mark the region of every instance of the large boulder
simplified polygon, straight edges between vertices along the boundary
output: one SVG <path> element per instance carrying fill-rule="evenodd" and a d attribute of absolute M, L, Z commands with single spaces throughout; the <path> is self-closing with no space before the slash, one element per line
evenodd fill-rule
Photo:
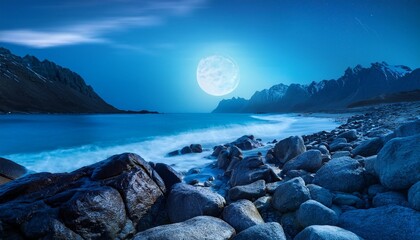
<path fill-rule="evenodd" d="M 274 163 L 279 164 L 283 164 L 306 151 L 306 148 L 303 139 L 299 136 L 293 136 L 286 138 L 276 143 L 273 150 L 274 158 Z"/>
<path fill-rule="evenodd" d="M 245 158 L 241 160 L 233 167 L 232 166 L 231 174 L 229 182 L 232 187 L 234 186 L 243 185 L 249 184 L 258 180 L 265 180 L 265 182 L 272 182 L 280 180 L 279 178 L 268 165 L 265 164 L 260 156 L 251 156 Z"/>
<path fill-rule="evenodd" d="M 380 182 L 386 187 L 393 190 L 406 189 L 408 188 L 420 180 L 420 134 L 402 138 L 396 138 L 388 142 L 379 153 L 374 164 L 375 171 L 379 177 Z"/>
<path fill-rule="evenodd" d="M 164 202 L 166 190 L 164 182 L 150 164 L 136 154 L 126 153 L 113 156 L 103 161 L 82 168 L 70 173 L 39 173 L 24 176 L 4 185 L 0 186 L 0 238 L 2 239 L 8 236 L 18 236 L 29 239 L 37 238 L 54 239 L 107 239 L 126 238 L 135 232 L 167 222 Z"/>
<path fill-rule="evenodd" d="M 378 207 L 388 205 L 393 205 L 408 206 L 408 203 L 406 199 L 405 195 L 399 192 L 389 191 L 390 192 L 385 192 L 376 194 L 374 198 L 372 200 L 372 204 L 374 207 Z"/>
<path fill-rule="evenodd" d="M 0 185 L 20 177 L 27 173 L 27 169 L 24 167 L 8 159 L 2 158 L 0 156 Z"/>
<path fill-rule="evenodd" d="M 370 156 L 375 155 L 380 151 L 384 144 L 383 139 L 379 137 L 376 137 L 362 142 L 354 149 L 352 150 L 352 154 L 354 155 L 358 155 L 366 157 Z"/>
<path fill-rule="evenodd" d="M 220 195 L 206 188 L 193 186 L 185 183 L 176 183 L 172 188 L 169 194 L 167 201 L 167 206 L 169 218 L 173 223 L 178 222 L 182 222 L 191 218 L 204 215 L 211 216 L 217 216 L 221 213 L 226 202 L 224 198 Z"/>
<path fill-rule="evenodd" d="M 167 190 L 170 190 L 171 188 L 174 184 L 182 182 L 182 175 L 176 171 L 171 167 L 165 164 L 161 163 L 157 163 L 154 167 L 155 171 L 157 172 L 164 182 Z"/>
<path fill-rule="evenodd" d="M 344 138 L 349 142 L 353 141 L 357 139 L 357 131 L 353 129 L 352 130 L 346 131 L 337 135 L 337 138 Z"/>
<path fill-rule="evenodd" d="M 363 166 L 356 160 L 349 157 L 342 157 L 340 158 L 332 159 L 317 171 L 314 179 L 313 183 L 333 191 L 350 192 L 361 191 L 365 187 L 364 170 Z"/>
<path fill-rule="evenodd" d="M 310 172 L 316 172 L 322 165 L 322 156 L 320 151 L 318 150 L 309 150 L 288 161 L 283 167 L 283 173 L 286 173 L 291 170 L 304 170 Z"/>
<path fill-rule="evenodd" d="M 240 200 L 232 203 L 224 208 L 222 216 L 225 221 L 235 228 L 236 232 L 240 232 L 246 229 L 255 225 L 265 223 L 255 206 L 251 201 L 247 200 Z"/>
<path fill-rule="evenodd" d="M 410 188 L 408 192 L 408 200 L 410 207 L 418 211 L 420 211 L 420 181 L 419 181 L 411 187 Z"/>
<path fill-rule="evenodd" d="M 420 120 L 418 120 L 404 124 L 400 126 L 394 131 L 395 137 L 405 137 L 420 134 Z"/>
<path fill-rule="evenodd" d="M 363 240 L 363 239 L 354 233 L 336 226 L 320 225 L 313 225 L 308 227 L 307 227 L 294 238 L 294 240 Z"/>
<path fill-rule="evenodd" d="M 310 199 L 310 194 L 309 190 L 305 185 L 305 183 L 301 177 L 296 177 L 278 186 L 274 193 L 273 197 L 272 202 L 273 207 L 281 212 L 286 212 L 293 211 L 299 208 L 302 203 Z"/>
<path fill-rule="evenodd" d="M 282 227 L 279 223 L 275 222 L 271 222 L 269 223 L 259 224 L 251 227 L 241 232 L 232 239 L 234 240 L 286 240 L 286 236 L 285 235 Z"/>
<path fill-rule="evenodd" d="M 420 235 L 420 212 L 414 210 L 410 208 L 407 208 L 395 205 L 390 205 L 381 207 L 362 210 L 353 210 L 344 212 L 340 217 L 339 226 L 350 231 L 355 233 L 361 237 L 367 239 L 396 240 L 408 240 L 417 239 Z"/>
<path fill-rule="evenodd" d="M 261 147 L 262 145 L 262 143 L 256 140 L 254 136 L 252 135 L 245 135 L 232 142 L 229 144 L 235 146 L 243 150 L 250 150 L 254 148 Z"/>
<path fill-rule="evenodd" d="M 224 240 L 228 240 L 235 234 L 235 230 L 228 224 L 222 220 L 214 217 L 208 216 L 198 216 L 183 222 L 160 226 L 146 230 L 135 235 L 134 240 L 183 240 L 188 239 L 197 240 L 201 239 Z"/>
<path fill-rule="evenodd" d="M 332 210 L 320 203 L 313 200 L 309 200 L 301 204 L 297 212 L 297 218 L 300 224 L 305 227 L 312 225 L 336 225 L 338 222 L 338 217 L 336 213 Z"/>
<path fill-rule="evenodd" d="M 260 197 L 265 195 L 265 188 L 266 188 L 264 180 L 259 180 L 255 182 L 247 185 L 237 186 L 234 187 L 229 190 L 229 199 L 233 201 L 240 200 L 238 199 L 243 199 L 254 200 Z"/>

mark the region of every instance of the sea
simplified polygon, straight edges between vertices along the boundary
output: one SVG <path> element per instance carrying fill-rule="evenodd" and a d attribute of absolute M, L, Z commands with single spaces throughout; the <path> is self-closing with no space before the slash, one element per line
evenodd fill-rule
<path fill-rule="evenodd" d="M 197 113 L 175 114 L 111 114 L 61 115 L 57 114 L 37 115 L 0 115 L 0 156 L 14 161 L 24 166 L 33 172 L 69 172 L 79 168 L 105 159 L 113 155 L 128 152 L 133 152 L 143 157 L 146 161 L 167 163 L 180 172 L 185 172 L 192 168 L 203 167 L 215 160 L 208 157 L 212 152 L 214 146 L 231 142 L 244 135 L 251 134 L 267 143 L 294 135 L 310 134 L 324 130 L 331 130 L 339 125 L 335 118 L 325 116 L 319 117 L 295 114 L 223 114 Z M 167 153 L 195 143 L 203 145 L 204 153 L 182 155 L 168 158 Z"/>

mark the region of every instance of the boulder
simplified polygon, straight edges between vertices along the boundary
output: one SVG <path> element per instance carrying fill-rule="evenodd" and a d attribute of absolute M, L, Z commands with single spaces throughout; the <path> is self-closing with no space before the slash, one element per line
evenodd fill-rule
<path fill-rule="evenodd" d="M 257 200 L 253 202 L 258 211 L 265 222 L 281 222 L 281 213 L 280 213 L 272 207 L 271 200 L 272 202 L 272 197 L 270 196 L 264 196 L 257 199 Z"/>
<path fill-rule="evenodd" d="M 283 164 L 306 151 L 306 148 L 303 139 L 299 136 L 291 136 L 280 141 L 275 144 L 273 152 L 274 160 L 276 164 Z"/>
<path fill-rule="evenodd" d="M 408 192 L 408 200 L 410 207 L 418 211 L 420 211 L 420 181 L 419 181 L 411 187 L 410 188 Z"/>
<path fill-rule="evenodd" d="M 129 153 L 113 156 L 103 161 L 79 169 L 70 173 L 37 173 L 24 176 L 0 187 L 0 238 L 7 236 L 19 236 L 23 234 L 21 238 L 34 239 L 40 238 L 51 239 L 124 239 L 135 232 L 167 222 L 164 202 L 166 190 L 164 182 L 150 164 L 145 161 L 138 155 Z"/>
<path fill-rule="evenodd" d="M 181 155 L 192 153 L 192 148 L 191 150 L 190 146 L 186 146 L 184 147 L 180 150 L 180 154 L 183 154 Z"/>
<path fill-rule="evenodd" d="M 375 171 L 377 174 L 381 183 L 386 187 L 393 190 L 407 189 L 408 188 L 420 180 L 420 134 L 402 138 L 396 138 L 385 144 L 385 145 L 378 154 L 374 165 Z"/>
<path fill-rule="evenodd" d="M 309 189 L 310 193 L 312 199 L 326 206 L 326 207 L 330 207 L 332 206 L 332 202 L 333 196 L 329 190 L 320 186 L 313 184 L 308 184 L 307 187 Z"/>
<path fill-rule="evenodd" d="M 232 170 L 229 182 L 231 186 L 245 185 L 254 182 L 258 180 L 265 180 L 266 182 L 270 182 L 279 181 L 280 179 L 273 171 L 268 165 L 264 164 L 260 156 L 251 156 L 243 159 L 238 162 Z"/>
<path fill-rule="evenodd" d="M 320 203 L 313 200 L 309 200 L 301 204 L 297 212 L 297 218 L 302 227 L 306 227 L 312 225 L 336 225 L 338 222 L 338 217 L 336 213 L 332 210 Z"/>
<path fill-rule="evenodd" d="M 397 240 L 408 240 L 417 239 L 420 234 L 420 212 L 414 210 L 410 208 L 407 208 L 396 205 L 390 205 L 381 207 L 362 210 L 362 209 L 347 211 L 340 215 L 339 226 L 350 231 L 355 233 L 365 239 Z"/>
<path fill-rule="evenodd" d="M 384 144 L 383 140 L 379 137 L 377 137 L 361 142 L 356 148 L 352 150 L 352 154 L 354 155 L 358 155 L 366 157 L 370 156 L 375 155 L 380 151 Z"/>
<path fill-rule="evenodd" d="M 192 152 L 195 153 L 199 153 L 203 152 L 202 145 L 200 144 L 192 144 L 189 146 Z"/>
<path fill-rule="evenodd" d="M 332 155 L 332 158 L 349 157 L 352 155 L 349 151 L 337 151 Z"/>
<path fill-rule="evenodd" d="M 354 233 L 336 226 L 320 225 L 313 225 L 308 227 L 307 227 L 294 238 L 294 240 L 363 240 L 363 239 Z"/>
<path fill-rule="evenodd" d="M 236 232 L 240 232 L 246 229 L 255 225 L 265 223 L 255 206 L 251 201 L 247 200 L 240 200 L 232 203 L 225 207 L 223 211 L 222 217 L 224 221 L 225 221 L 235 228 Z"/>
<path fill-rule="evenodd" d="M 291 170 L 304 170 L 310 172 L 316 172 L 322 165 L 322 159 L 321 152 L 318 150 L 310 150 L 301 154 L 285 163 L 283 167 L 283 172 L 286 173 Z"/>
<path fill-rule="evenodd" d="M 253 135 L 245 135 L 232 142 L 229 144 L 235 146 L 243 150 L 249 150 L 263 146 L 262 145 L 262 143 L 256 140 L 255 139 Z"/>
<path fill-rule="evenodd" d="M 287 237 L 287 239 L 292 239 L 303 229 L 297 219 L 297 215 L 296 212 L 288 212 L 290 213 L 283 214 L 281 218 L 281 225 Z"/>
<path fill-rule="evenodd" d="M 357 196 L 347 193 L 336 193 L 333 198 L 333 204 L 340 206 L 343 208 L 343 206 L 354 206 L 358 208 L 362 208 L 365 207 L 365 202 Z"/>
<path fill-rule="evenodd" d="M 252 201 L 260 197 L 265 195 L 265 188 L 266 188 L 264 180 L 259 180 L 255 182 L 247 185 L 237 186 L 234 187 L 229 190 L 229 196 L 230 200 L 235 201 L 241 199 L 247 199 Z"/>
<path fill-rule="evenodd" d="M 182 222 L 191 218 L 204 215 L 209 216 L 219 216 L 223 209 L 226 203 L 224 198 L 220 195 L 206 188 L 202 187 L 198 187 L 189 185 L 185 183 L 176 183 L 172 188 L 169 194 L 167 201 L 167 208 L 170 221 L 174 223 L 177 222 Z"/>
<path fill-rule="evenodd" d="M 299 208 L 300 204 L 310 199 L 310 194 L 309 190 L 306 186 L 302 178 L 298 177 L 285 182 L 277 187 L 274 193 L 272 201 L 273 207 L 281 212 L 288 212 L 293 211 Z"/>
<path fill-rule="evenodd" d="M 26 174 L 28 170 L 24 167 L 8 159 L 2 158 L 0 156 L 0 185 L 20 177 Z"/>
<path fill-rule="evenodd" d="M 388 191 L 390 192 L 385 192 L 376 194 L 372 201 L 372 205 L 375 207 L 377 207 L 389 205 L 393 205 L 408 206 L 408 203 L 404 194 L 398 192 L 392 191 Z"/>
<path fill-rule="evenodd" d="M 364 170 L 363 166 L 356 160 L 348 157 L 344 157 L 331 160 L 319 169 L 316 173 L 313 183 L 333 191 L 351 192 L 360 191 L 365 187 Z"/>
<path fill-rule="evenodd" d="M 139 233 L 135 235 L 134 240 L 171 240 L 200 239 L 227 240 L 234 236 L 235 230 L 228 224 L 222 220 L 214 217 L 208 216 L 198 216 L 183 222 L 166 225 L 155 227 Z"/>
<path fill-rule="evenodd" d="M 157 163 L 154 167 L 155 171 L 157 172 L 164 182 L 167 190 L 170 190 L 171 188 L 174 184 L 182 182 L 182 175 L 176 171 L 171 167 L 165 164 L 161 163 Z"/>
<path fill-rule="evenodd" d="M 275 181 L 277 182 L 267 183 L 266 186 L 266 191 L 271 194 L 273 194 L 278 186 L 284 183 L 283 181 Z"/>
<path fill-rule="evenodd" d="M 337 138 L 344 138 L 349 142 L 353 141 L 357 139 L 357 131 L 353 129 L 342 133 L 338 135 L 337 134 Z"/>
<path fill-rule="evenodd" d="M 279 223 L 275 222 L 269 222 L 271 223 L 267 223 L 255 225 L 241 232 L 232 239 L 234 240 L 286 240 L 286 237 L 282 227 Z"/>
<path fill-rule="evenodd" d="M 418 120 L 404 124 L 400 126 L 394 131 L 395 137 L 405 137 L 420 134 L 420 120 Z"/>

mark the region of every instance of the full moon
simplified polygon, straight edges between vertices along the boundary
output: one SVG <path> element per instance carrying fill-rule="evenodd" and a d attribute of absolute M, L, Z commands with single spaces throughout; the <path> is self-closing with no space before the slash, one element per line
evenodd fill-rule
<path fill-rule="evenodd" d="M 239 83 L 239 68 L 237 64 L 230 58 L 223 56 L 218 55 L 214 55 L 201 59 L 197 68 L 197 81 L 202 90 L 211 95 L 216 96 L 222 96 L 230 93 L 236 89 Z"/>

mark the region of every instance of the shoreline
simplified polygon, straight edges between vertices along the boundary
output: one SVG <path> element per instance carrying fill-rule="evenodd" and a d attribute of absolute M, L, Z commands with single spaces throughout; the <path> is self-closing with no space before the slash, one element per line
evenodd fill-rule
<path fill-rule="evenodd" d="M 419 175 L 420 160 L 418 156 L 420 132 L 420 103 L 398 104 L 371 107 L 359 114 L 353 115 L 335 129 L 301 136 L 291 136 L 263 146 L 256 136 L 246 135 L 229 144 L 216 146 L 212 154 L 213 162 L 206 167 L 192 169 L 183 176 L 165 164 L 147 162 L 135 154 L 120 154 L 69 173 L 37 173 L 20 178 L 0 186 L 0 238 L 7 236 L 36 237 L 95 238 L 99 236 L 104 239 L 186 239 L 191 238 L 226 239 L 249 239 L 264 236 L 268 239 L 303 239 L 320 234 L 325 239 L 333 237 L 340 239 L 413 239 L 420 234 L 420 194 Z M 164 232 L 177 233 L 168 237 Z M 109 218 L 116 220 L 110 224 Z M 369 217 L 370 221 L 363 221 Z"/>

